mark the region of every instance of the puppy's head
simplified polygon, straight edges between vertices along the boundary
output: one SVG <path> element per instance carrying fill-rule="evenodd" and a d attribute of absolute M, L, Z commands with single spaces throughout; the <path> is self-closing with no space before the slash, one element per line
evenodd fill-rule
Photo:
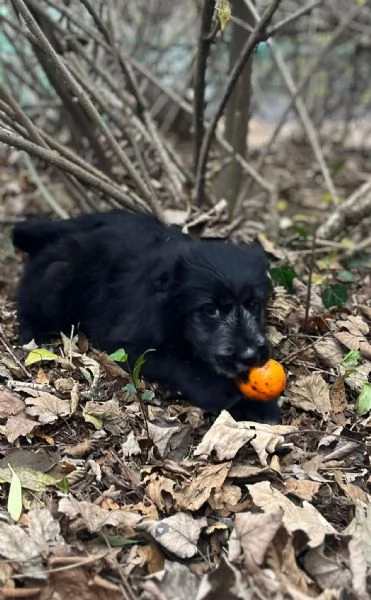
<path fill-rule="evenodd" d="M 269 347 L 265 334 L 266 305 L 271 289 L 268 273 L 268 260 L 261 246 L 257 244 L 237 246 L 233 244 L 216 241 L 203 241 L 192 244 L 186 255 L 181 258 L 177 279 L 177 291 L 176 295 L 177 309 L 183 318 L 184 327 L 183 332 L 185 339 L 193 346 L 194 353 L 210 364 L 216 371 L 229 377 L 234 377 L 244 372 L 250 366 L 263 364 L 269 357 Z"/>

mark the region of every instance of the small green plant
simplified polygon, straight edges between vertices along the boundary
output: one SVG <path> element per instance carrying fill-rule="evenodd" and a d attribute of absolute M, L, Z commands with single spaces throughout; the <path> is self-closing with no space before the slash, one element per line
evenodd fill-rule
<path fill-rule="evenodd" d="M 145 402 L 154 399 L 154 392 L 151 390 L 141 390 L 139 387 L 139 381 L 142 368 L 145 362 L 145 358 L 148 353 L 156 350 L 154 349 L 148 349 L 136 359 L 132 372 L 128 363 L 128 355 L 124 349 L 120 348 L 108 356 L 109 359 L 115 362 L 121 363 L 125 363 L 128 371 L 131 376 L 132 381 L 125 385 L 122 390 L 127 393 L 127 398 L 134 393 L 137 397 L 139 402 L 145 425 L 147 435 L 147 439 L 149 439 L 149 433 L 147 417 L 145 406 Z"/>

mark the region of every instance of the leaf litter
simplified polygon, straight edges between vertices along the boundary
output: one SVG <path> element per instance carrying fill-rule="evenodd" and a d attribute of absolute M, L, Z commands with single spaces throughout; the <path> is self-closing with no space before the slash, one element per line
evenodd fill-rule
<path fill-rule="evenodd" d="M 214 419 L 184 402 L 176 403 L 161 390 L 142 381 L 133 382 L 124 365 L 93 349 L 83 335 L 63 336 L 55 352 L 38 352 L 37 346 L 16 347 L 15 315 L 3 299 L 0 308 L 6 315 L 6 334 L 15 356 L 0 348 L 0 592 L 10 596 L 23 586 L 37 598 L 65 597 L 98 598 L 122 598 L 121 588 L 123 576 L 135 597 L 146 599 L 191 600 L 234 598 L 285 600 L 368 598 L 371 584 L 370 410 L 367 387 L 371 371 L 370 300 L 358 290 L 361 302 L 354 301 L 350 310 L 325 308 L 319 285 L 313 288 L 313 302 L 305 318 L 306 284 L 287 271 L 291 279 L 292 293 L 278 285 L 269 309 L 269 334 L 276 358 L 282 361 L 289 373 L 289 385 L 281 400 L 285 424 L 273 426 L 235 421 L 226 410 Z M 298 263 L 293 252 L 285 253 L 265 242 L 278 260 Z"/>

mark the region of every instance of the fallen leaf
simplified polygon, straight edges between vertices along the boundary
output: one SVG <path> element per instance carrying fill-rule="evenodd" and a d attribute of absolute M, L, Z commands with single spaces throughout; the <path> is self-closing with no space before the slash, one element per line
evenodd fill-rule
<path fill-rule="evenodd" d="M 26 358 L 25 363 L 25 367 L 30 366 L 38 362 L 47 361 L 59 361 L 59 356 L 54 353 L 50 352 L 49 350 L 40 348 L 36 348 L 30 352 Z"/>
<path fill-rule="evenodd" d="M 159 521 L 145 521 L 138 525 L 137 529 L 146 531 L 151 534 L 156 541 L 158 543 L 176 556 L 183 559 L 193 557 L 198 553 L 197 544 L 202 528 L 207 527 L 207 522 L 206 517 L 195 519 L 186 513 L 180 512 Z"/>
<path fill-rule="evenodd" d="M 141 449 L 139 444 L 135 437 L 134 432 L 130 431 L 125 441 L 122 443 L 121 448 L 122 454 L 124 458 L 127 458 L 136 455 L 140 455 L 141 453 Z"/>
<path fill-rule="evenodd" d="M 245 566 L 251 574 L 256 570 L 256 565 L 261 566 L 268 548 L 282 523 L 283 511 L 280 508 L 259 514 L 249 512 L 236 514 L 234 528 L 229 543 L 229 551 L 228 556 L 229 560 L 233 561 L 237 560 L 242 550 L 244 556 Z"/>
<path fill-rule="evenodd" d="M 308 501 L 312 500 L 319 490 L 321 483 L 308 480 L 294 480 L 292 479 L 285 481 L 285 488 L 286 494 L 293 495 L 299 499 Z"/>
<path fill-rule="evenodd" d="M 330 388 L 329 393 L 330 400 L 332 413 L 337 414 L 344 412 L 347 409 L 348 405 L 346 397 L 344 382 L 343 378 L 340 376 L 338 376 L 333 384 Z"/>
<path fill-rule="evenodd" d="M 2 419 L 19 414 L 25 409 L 25 404 L 19 395 L 14 394 L 6 389 L 0 389 L 0 419 Z"/>
<path fill-rule="evenodd" d="M 330 588 L 337 589 L 346 589 L 351 587 L 351 574 L 348 566 L 346 565 L 343 557 L 346 552 L 347 543 L 345 539 L 341 539 L 335 546 L 335 548 L 340 547 L 338 550 L 332 549 L 330 545 L 323 543 L 317 547 L 311 549 L 304 555 L 303 560 L 304 566 L 306 571 L 323 590 Z"/>
<path fill-rule="evenodd" d="M 199 509 L 209 498 L 212 491 L 216 489 L 220 490 L 228 474 L 231 463 L 224 463 L 216 465 L 207 465 L 203 467 L 194 475 L 189 483 L 182 486 L 182 490 L 176 494 L 176 499 L 179 507 L 183 510 L 189 510 L 194 511 Z"/>
<path fill-rule="evenodd" d="M 66 417 L 70 415 L 70 405 L 69 401 L 61 399 L 47 392 L 34 390 L 29 390 L 30 396 L 25 399 L 27 407 L 26 412 L 30 415 L 38 418 L 38 421 L 43 424 L 48 424 L 53 423 L 60 417 Z"/>
<path fill-rule="evenodd" d="M 156 446 L 161 457 L 167 457 L 170 451 L 172 454 L 176 448 L 182 445 L 184 441 L 190 434 L 190 427 L 181 424 L 177 425 L 170 425 L 163 423 L 161 426 L 151 422 L 148 422 L 148 430 L 151 438 Z"/>
<path fill-rule="evenodd" d="M 214 450 L 219 460 L 231 459 L 235 456 L 241 447 L 250 442 L 256 451 L 263 465 L 266 465 L 266 461 L 268 454 L 272 453 L 279 447 L 283 445 L 284 441 L 283 434 L 297 430 L 293 427 L 279 425 L 273 426 L 247 421 L 235 421 L 227 411 L 222 411 L 197 447 L 194 453 L 195 456 L 204 455 L 209 456 Z"/>
<path fill-rule="evenodd" d="M 355 503 L 355 515 L 353 519 L 345 529 L 344 533 L 352 536 L 361 542 L 366 560 L 369 567 L 371 567 L 371 503 L 367 503 L 357 500 Z"/>
<path fill-rule="evenodd" d="M 35 428 L 39 427 L 39 423 L 36 421 L 27 418 L 23 414 L 13 417 L 9 417 L 6 423 L 5 428 L 5 434 L 7 438 L 10 443 L 14 443 L 18 438 L 22 436 L 27 437 Z"/>
<path fill-rule="evenodd" d="M 59 512 L 65 515 L 71 519 L 75 519 L 81 516 L 81 524 L 91 533 L 100 532 L 106 526 L 133 528 L 142 519 L 141 515 L 135 513 L 127 510 L 121 510 L 111 511 L 100 507 L 87 501 L 77 501 L 71 496 L 62 498 L 59 502 L 58 508 Z"/>
<path fill-rule="evenodd" d="M 142 579 L 141 583 L 141 587 L 147 594 L 147 599 L 152 600 L 158 599 L 161 600 L 186 600 L 195 599 L 202 600 L 198 593 L 200 583 L 198 577 L 185 565 L 181 563 L 172 561 L 165 561 L 163 571 L 156 573 L 150 578 Z"/>
<path fill-rule="evenodd" d="M 329 388 L 327 384 L 319 373 L 315 372 L 310 375 L 303 377 L 299 377 L 294 384 L 292 384 L 287 395 L 289 402 L 296 407 L 303 410 L 315 412 L 327 420 L 331 411 L 331 406 L 329 392 Z"/>
<path fill-rule="evenodd" d="M 315 342 L 314 349 L 317 355 L 325 367 L 330 368 L 337 369 L 341 363 L 343 359 L 343 353 L 341 349 L 340 345 L 337 341 L 330 337 L 325 337 Z"/>
<path fill-rule="evenodd" d="M 266 511 L 271 511 L 280 507 L 283 512 L 283 523 L 291 534 L 297 531 L 304 531 L 307 535 L 309 539 L 308 543 L 310 547 L 315 547 L 322 543 L 327 533 L 337 533 L 333 527 L 321 514 L 317 509 L 304 500 L 302 507 L 296 505 L 290 500 L 269 484 L 266 480 L 255 484 L 247 485 L 247 487 L 255 505 Z"/>

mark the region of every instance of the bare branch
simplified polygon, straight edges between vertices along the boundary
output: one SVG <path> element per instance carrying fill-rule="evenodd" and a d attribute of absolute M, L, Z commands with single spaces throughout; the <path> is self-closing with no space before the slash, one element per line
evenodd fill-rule
<path fill-rule="evenodd" d="M 202 143 L 199 160 L 197 168 L 197 175 L 194 193 L 194 198 L 197 204 L 202 204 L 205 193 L 205 185 L 206 169 L 208 158 L 212 143 L 219 120 L 223 113 L 237 81 L 256 45 L 260 38 L 261 31 L 264 31 L 267 25 L 280 4 L 281 0 L 273 0 L 271 4 L 257 24 L 246 43 L 239 60 L 234 67 L 228 79 L 223 95 L 210 124 L 209 125 Z"/>

